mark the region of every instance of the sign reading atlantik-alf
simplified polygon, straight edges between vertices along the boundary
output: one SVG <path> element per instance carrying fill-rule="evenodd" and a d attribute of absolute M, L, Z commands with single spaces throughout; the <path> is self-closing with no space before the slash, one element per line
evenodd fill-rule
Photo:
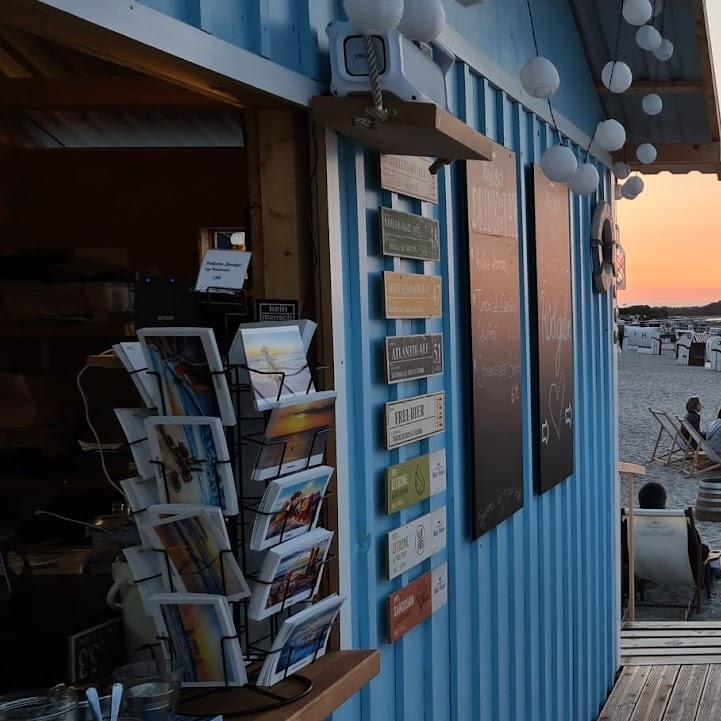
<path fill-rule="evenodd" d="M 407 399 L 386 403 L 386 445 L 388 450 L 424 439 L 441 432 L 445 429 L 444 392 L 437 392 Z"/>
<path fill-rule="evenodd" d="M 388 384 L 423 378 L 442 373 L 443 369 L 443 342 L 441 334 L 425 335 L 418 335 L 387 337 L 385 341 L 386 375 Z"/>
<path fill-rule="evenodd" d="M 446 463 L 445 448 L 390 467 L 386 471 L 386 491 L 387 501 L 386 508 L 389 515 L 397 512 L 429 498 L 446 490 Z"/>
<path fill-rule="evenodd" d="M 385 315 L 388 319 L 440 318 L 442 314 L 441 277 L 416 274 L 406 274 L 387 271 L 383 273 L 384 287 Z"/>
<path fill-rule="evenodd" d="M 439 231 L 439 222 L 433 219 L 386 208 L 380 208 L 380 223 L 382 250 L 385 255 L 429 261 L 440 261 Z"/>
<path fill-rule="evenodd" d="M 388 533 L 388 563 L 389 579 L 392 579 L 421 563 L 446 547 L 446 506 L 440 508 Z"/>

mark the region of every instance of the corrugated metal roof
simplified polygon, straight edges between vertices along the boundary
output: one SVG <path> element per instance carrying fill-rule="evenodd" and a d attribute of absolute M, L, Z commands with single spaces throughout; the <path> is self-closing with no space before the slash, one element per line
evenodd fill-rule
<path fill-rule="evenodd" d="M 645 172 L 698 170 L 717 173 L 721 165 L 718 113 L 705 11 L 704 0 L 665 0 L 663 9 L 652 21 L 661 34 L 674 44 L 674 54 L 668 62 L 661 62 L 637 45 L 635 39 L 637 28 L 620 19 L 622 1 L 570 0 L 584 44 L 588 60 L 609 116 L 618 119 L 626 127 L 628 144 L 623 158 L 633 165 L 637 164 L 634 152 L 636 144 L 651 142 L 658 146 L 659 156 L 656 163 L 640 168 Z M 613 58 L 617 46 L 616 58 L 630 65 L 634 79 L 631 89 L 622 95 L 607 94 L 601 83 L 601 71 L 604 65 Z M 645 92 L 658 92 L 664 103 L 661 115 L 650 117 L 643 112 L 641 102 Z"/>

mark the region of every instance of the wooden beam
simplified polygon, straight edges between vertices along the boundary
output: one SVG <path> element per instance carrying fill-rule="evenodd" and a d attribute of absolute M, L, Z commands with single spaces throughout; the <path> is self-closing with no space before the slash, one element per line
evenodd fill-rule
<path fill-rule="evenodd" d="M 656 144 L 657 158 L 653 164 L 647 165 L 640 165 L 636 159 L 636 144 L 627 144 L 624 149 L 614 154 L 614 162 L 621 161 L 628 162 L 631 167 L 642 168 L 644 172 L 654 172 L 655 166 L 670 166 L 677 165 L 694 169 L 712 165 L 719 166 L 721 162 L 721 143 L 716 142 L 701 144 L 667 143 Z"/>
<path fill-rule="evenodd" d="M 705 93 L 706 89 L 704 83 L 684 80 L 669 81 L 660 83 L 656 83 L 652 81 L 639 80 L 633 83 L 629 89 L 625 91 L 624 95 L 631 95 L 644 94 L 654 92 L 660 95 L 676 95 L 699 94 Z M 609 94 L 608 90 L 603 84 L 597 83 L 596 87 L 598 94 Z"/>
<path fill-rule="evenodd" d="M 237 107 L 238 101 L 234 99 L 209 97 L 154 78 L 138 74 L 103 76 L 48 78 L 0 78 L 0 110 L 24 111 L 87 110 L 119 108 L 123 109 L 169 107 L 193 109 Z"/>
<path fill-rule="evenodd" d="M 715 93 L 715 74 L 711 49 L 708 19 L 705 0 L 693 0 L 693 9 L 696 34 L 698 40 L 701 71 L 705 89 L 706 111 L 710 137 L 713 142 L 721 140 L 720 131 L 721 122 L 719 118 L 718 102 Z"/>

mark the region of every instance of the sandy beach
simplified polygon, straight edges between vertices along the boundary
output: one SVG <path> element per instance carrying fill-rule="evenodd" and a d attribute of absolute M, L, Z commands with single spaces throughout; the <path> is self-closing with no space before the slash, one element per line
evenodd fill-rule
<path fill-rule="evenodd" d="M 698 395 L 704 404 L 702 415 L 702 429 L 715 418 L 721 403 L 721 374 L 700 368 L 677 365 L 673 355 L 654 356 L 625 352 L 619 356 L 619 446 L 620 460 L 647 465 L 647 480 L 658 481 L 664 485 L 668 498 L 668 508 L 684 508 L 695 505 L 699 478 L 721 476 L 719 471 L 700 475 L 690 479 L 680 472 L 678 463 L 666 467 L 658 463 L 648 464 L 660 426 L 649 412 L 649 407 L 666 411 L 674 418 L 685 415 L 685 403 L 689 396 Z M 716 581 L 712 601 L 705 601 L 702 613 L 694 615 L 693 620 L 721 620 L 721 582 Z M 696 524 L 703 541 L 712 549 L 721 549 L 721 523 L 697 522 Z M 677 609 L 643 608 L 637 610 L 637 620 L 681 619 L 684 611 Z M 660 600 L 671 603 L 686 603 L 691 594 L 667 588 L 655 589 L 647 594 L 647 601 Z M 622 504 L 627 505 L 626 488 L 622 486 Z"/>

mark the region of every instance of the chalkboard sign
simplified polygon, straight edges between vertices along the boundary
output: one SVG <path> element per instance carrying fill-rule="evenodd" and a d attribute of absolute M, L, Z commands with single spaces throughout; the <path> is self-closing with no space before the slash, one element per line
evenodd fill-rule
<path fill-rule="evenodd" d="M 523 443 L 521 377 L 520 287 L 515 154 L 496 144 L 492 161 L 470 161 L 466 162 L 469 239 L 469 280 L 472 363 L 473 501 L 473 537 L 477 538 L 523 507 Z"/>
<path fill-rule="evenodd" d="M 536 426 L 538 454 L 537 480 L 539 492 L 544 492 L 572 475 L 574 467 L 573 428 L 574 416 L 572 294 L 570 224 L 568 190 L 566 186 L 549 181 L 538 166 L 533 166 L 534 196 L 537 335 L 537 403 Z"/>

